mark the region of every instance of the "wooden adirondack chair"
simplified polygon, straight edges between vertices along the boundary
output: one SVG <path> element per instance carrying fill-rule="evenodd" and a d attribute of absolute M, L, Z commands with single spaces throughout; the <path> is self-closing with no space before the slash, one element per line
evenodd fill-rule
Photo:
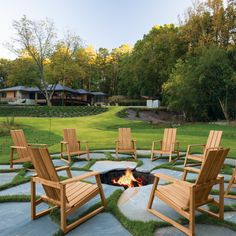
<path fill-rule="evenodd" d="M 227 188 L 225 192 L 225 197 L 228 198 L 236 199 L 236 195 L 233 195 L 229 193 L 231 189 L 231 188 L 235 188 L 236 186 L 236 167 L 233 172 L 232 176 L 230 180 Z"/>
<path fill-rule="evenodd" d="M 175 128 L 165 128 L 164 131 L 163 139 L 161 140 L 154 141 L 152 142 L 151 155 L 151 161 L 158 159 L 153 157 L 155 156 L 153 155 L 158 154 L 161 158 L 163 154 L 168 154 L 169 156 L 169 162 L 173 161 L 172 160 L 172 154 L 177 154 L 177 160 L 179 157 L 179 142 L 176 142 L 176 135 L 177 129 Z M 155 144 L 157 143 L 161 144 L 159 145 L 159 149 L 155 149 Z"/>
<path fill-rule="evenodd" d="M 222 135 L 223 131 L 210 130 L 208 138 L 206 144 L 200 144 L 188 145 L 187 151 L 184 164 L 184 168 L 186 166 L 193 166 L 200 165 L 203 160 L 203 159 L 205 155 L 205 151 L 210 148 L 218 148 L 220 145 Z M 203 149 L 203 153 L 201 154 L 192 154 L 191 149 L 194 147 L 199 147 L 199 146 L 201 147 L 202 145 Z M 193 164 L 187 164 L 188 160 L 192 160 L 200 162 L 201 163 Z"/>
<path fill-rule="evenodd" d="M 101 183 L 99 172 L 90 172 L 77 177 L 72 177 L 69 166 L 54 168 L 52 161 L 49 154 L 48 149 L 44 148 L 32 148 L 30 150 L 31 158 L 35 168 L 37 175 L 31 178 L 31 215 L 32 219 L 35 219 L 46 214 L 50 212 L 53 208 L 58 207 L 60 208 L 61 226 L 61 230 L 66 233 L 93 216 L 97 214 L 103 210 L 106 205 L 106 201 Z M 90 200 L 98 195 L 100 194 L 102 205 L 96 209 L 72 223 L 68 225 L 66 220 L 67 216 L 86 203 Z M 36 183 L 42 184 L 45 192 L 46 193 L 36 200 Z M 50 204 L 54 206 L 38 213 L 36 211 L 36 206 L 43 202 Z M 66 170 L 69 178 L 61 182 L 56 172 L 61 170 Z M 92 184 L 83 182 L 80 181 L 92 176 L 95 176 L 96 180 L 96 184 Z"/>
<path fill-rule="evenodd" d="M 148 208 L 148 211 L 165 221 L 171 224 L 188 235 L 195 235 L 195 210 L 208 214 L 208 215 L 222 219 L 224 218 L 224 177 L 218 175 L 223 165 L 225 159 L 228 153 L 229 149 L 218 149 L 210 150 L 205 152 L 206 157 L 204 159 L 200 170 L 196 170 L 199 174 L 197 179 L 195 183 L 191 183 L 174 178 L 164 174 L 155 174 L 155 178 L 152 190 L 147 208 Z M 169 206 L 175 210 L 184 217 L 189 220 L 189 227 L 187 228 L 166 216 L 162 213 L 152 208 L 152 204 L 154 199 L 154 196 L 156 196 L 163 201 Z M 215 200 L 210 194 L 211 188 L 219 183 L 219 201 Z M 209 203 L 211 203 L 219 207 L 219 212 L 215 213 L 200 207 Z M 173 183 L 166 185 L 158 186 L 159 179 L 163 179 L 167 181 Z M 190 170 L 184 170 L 187 171 L 192 171 Z"/>
<path fill-rule="evenodd" d="M 118 154 L 119 152 L 126 153 L 132 153 L 135 160 L 137 158 L 136 147 L 136 140 L 133 140 L 131 137 L 131 129 L 129 128 L 119 128 L 119 133 L 118 140 L 116 142 L 116 159 L 118 159 Z"/>
<path fill-rule="evenodd" d="M 71 129 L 64 129 L 64 139 L 65 140 L 61 141 L 61 159 L 62 159 L 68 162 L 71 162 L 71 156 L 77 155 L 80 156 L 80 155 L 87 154 L 88 160 L 90 160 L 90 156 L 88 146 L 88 142 L 86 141 L 79 141 L 77 140 L 76 129 Z M 84 143 L 85 143 L 85 150 L 81 150 L 81 144 Z M 68 156 L 68 160 L 64 158 L 64 154 Z M 64 149 L 65 146 L 65 151 Z"/>
<path fill-rule="evenodd" d="M 47 144 L 33 144 L 27 143 L 23 130 L 11 130 L 10 132 L 13 142 L 14 145 L 10 147 L 10 168 L 13 168 L 13 164 L 16 163 L 28 162 L 31 161 L 30 156 L 28 151 L 28 147 L 31 146 L 42 146 L 47 147 Z M 18 158 L 16 159 L 14 159 L 14 155 L 15 151 L 16 151 Z"/>

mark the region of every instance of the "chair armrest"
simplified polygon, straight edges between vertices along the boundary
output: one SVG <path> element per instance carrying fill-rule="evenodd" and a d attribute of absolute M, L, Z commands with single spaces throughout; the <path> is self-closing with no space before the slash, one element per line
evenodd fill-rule
<path fill-rule="evenodd" d="M 33 143 L 28 143 L 28 146 L 43 146 L 48 147 L 48 144 L 39 144 L 35 143 L 37 144 Z"/>
<path fill-rule="evenodd" d="M 39 177 L 31 177 L 31 180 L 34 182 L 38 183 L 51 187 L 58 189 L 60 189 L 60 185 L 59 182 L 47 180 L 44 179 Z"/>
<path fill-rule="evenodd" d="M 60 167 L 56 167 L 55 169 L 57 172 L 60 171 L 68 169 L 70 169 L 70 167 L 68 166 L 62 166 Z"/>
<path fill-rule="evenodd" d="M 182 185 L 189 187 L 191 187 L 195 185 L 195 184 L 180 180 L 170 176 L 169 176 L 165 174 L 158 173 L 154 174 L 155 177 L 169 181 L 177 184 Z"/>
<path fill-rule="evenodd" d="M 184 171 L 187 171 L 196 173 L 200 173 L 200 169 L 198 169 L 190 167 L 184 167 Z"/>
<path fill-rule="evenodd" d="M 64 141 L 59 142 L 62 144 L 68 144 L 68 142 Z"/>
<path fill-rule="evenodd" d="M 12 149 L 27 149 L 27 147 L 17 146 L 11 146 Z"/>
<path fill-rule="evenodd" d="M 86 178 L 98 175 L 100 175 L 100 173 L 96 171 L 91 171 L 93 172 L 86 173 L 79 176 L 68 179 L 60 182 L 60 184 L 64 185 L 80 181 L 81 180 L 86 179 Z"/>

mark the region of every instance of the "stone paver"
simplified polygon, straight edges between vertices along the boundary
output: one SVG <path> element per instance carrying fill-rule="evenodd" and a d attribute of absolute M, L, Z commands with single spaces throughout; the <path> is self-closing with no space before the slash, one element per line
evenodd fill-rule
<path fill-rule="evenodd" d="M 144 172 L 150 172 L 153 168 L 162 164 L 163 164 L 167 163 L 167 160 L 165 159 L 160 159 L 153 161 L 152 161 L 148 158 L 139 158 L 139 161 L 140 159 L 143 163 L 143 165 L 139 167 L 136 168 L 137 171 Z"/>
<path fill-rule="evenodd" d="M 136 166 L 137 164 L 136 162 L 126 161 L 97 161 L 90 169 L 94 171 L 99 171 L 101 173 L 105 173 L 112 170 L 121 170 L 129 168 L 133 170 Z"/>
<path fill-rule="evenodd" d="M 107 158 L 105 154 L 106 153 L 90 153 L 90 158 L 93 159 L 103 159 Z M 87 154 L 84 154 L 79 157 L 87 160 Z"/>
<path fill-rule="evenodd" d="M 0 166 L 0 170 L 6 170 L 4 169 L 9 170 L 10 169 L 10 165 L 8 164 L 1 164 Z M 24 166 L 21 164 L 14 164 L 13 167 L 15 169 L 20 169 Z"/>
<path fill-rule="evenodd" d="M 225 227 L 214 225 L 201 224 L 197 224 L 196 227 L 196 236 L 220 236 L 224 235 L 231 236 L 235 236 L 236 234 L 236 232 L 232 230 Z M 185 236 L 185 234 L 173 227 L 167 227 L 163 228 L 157 229 L 154 235 L 157 236 Z"/>
<path fill-rule="evenodd" d="M 73 163 L 72 167 L 81 168 L 82 168 L 88 164 L 88 161 L 77 161 Z"/>
<path fill-rule="evenodd" d="M 227 164 L 234 166 L 236 166 L 236 159 L 227 158 L 224 163 Z"/>
<path fill-rule="evenodd" d="M 1 185 L 11 182 L 13 179 L 17 174 L 16 172 L 12 172 L 8 173 L 0 173 L 0 185 Z"/>
<path fill-rule="evenodd" d="M 58 167 L 59 166 L 66 166 L 69 164 L 67 162 L 60 159 L 53 159 L 52 161 L 54 165 L 54 166 Z"/>
<path fill-rule="evenodd" d="M 59 228 L 57 224 L 53 223 L 48 215 L 40 218 L 36 220 L 31 220 L 30 211 L 30 202 L 24 203 L 16 202 L 18 203 L 0 203 L 0 218 L 2 219 L 0 222 L 0 235 L 3 236 L 9 235 L 18 236 L 31 236 L 52 235 L 57 232 Z M 41 209 L 47 207 L 45 204 L 43 207 L 41 203 Z"/>
<path fill-rule="evenodd" d="M 30 190 L 31 192 L 30 186 L 30 182 L 26 182 L 28 183 L 18 185 L 14 187 L 10 188 L 0 191 L 0 196 L 7 195 L 30 195 Z M 36 194 L 39 195 L 45 194 L 43 188 L 42 189 L 41 185 L 37 184 L 36 187 Z"/>
<path fill-rule="evenodd" d="M 93 217 L 72 231 L 67 234 L 69 236 L 75 236 L 79 235 L 88 236 L 96 236 L 100 235 L 105 236 L 112 236 L 110 235 L 119 236 L 131 236 L 131 235 L 120 223 L 114 216 L 108 213 L 101 213 Z"/>
<path fill-rule="evenodd" d="M 233 212 L 225 212 L 224 215 L 224 220 L 231 222 L 235 224 L 236 224 L 236 211 L 231 211 Z M 236 236 L 236 231 L 235 234 Z"/>
<path fill-rule="evenodd" d="M 161 219 L 155 216 L 147 211 L 147 206 L 150 194 L 152 187 L 152 185 L 147 185 L 147 186 L 135 188 L 130 188 L 125 190 L 121 196 L 118 202 L 118 206 L 121 212 L 128 218 L 132 220 L 148 221 L 152 220 L 157 221 L 162 221 Z M 165 214 L 170 217 L 174 219 L 178 219 L 180 216 L 178 213 L 169 207 L 163 202 L 155 197 L 154 201 L 153 206 L 154 209 L 158 209 Z"/>

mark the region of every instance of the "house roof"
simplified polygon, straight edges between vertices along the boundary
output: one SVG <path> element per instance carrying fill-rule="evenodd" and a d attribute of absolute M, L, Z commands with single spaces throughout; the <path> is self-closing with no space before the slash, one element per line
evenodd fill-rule
<path fill-rule="evenodd" d="M 102 92 L 91 92 L 89 93 L 95 96 L 106 96 L 106 94 Z"/>
<path fill-rule="evenodd" d="M 77 89 L 77 92 L 80 94 L 88 94 L 91 93 L 83 89 Z"/>
<path fill-rule="evenodd" d="M 39 89 L 35 87 L 18 86 L 17 86 L 13 86 L 15 87 L 4 88 L 6 89 L 0 89 L 0 92 L 15 91 L 21 91 L 34 92 L 39 91 Z"/>
<path fill-rule="evenodd" d="M 90 94 L 94 96 L 106 96 L 106 94 L 102 92 L 93 92 L 87 91 L 83 89 L 73 89 L 69 87 L 61 85 L 62 84 L 57 84 L 55 87 L 55 91 L 66 91 L 71 93 L 80 94 Z M 5 89 L 0 89 L 0 92 L 15 91 L 35 92 L 39 92 L 40 91 L 39 88 L 35 87 L 17 86 L 13 86 L 15 87 L 3 88 Z M 53 85 L 48 85 L 48 90 L 52 90 L 53 89 Z"/>

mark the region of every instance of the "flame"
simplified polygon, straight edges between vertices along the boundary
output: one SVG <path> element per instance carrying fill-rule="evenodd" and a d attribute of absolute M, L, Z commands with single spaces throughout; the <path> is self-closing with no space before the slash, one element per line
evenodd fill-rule
<path fill-rule="evenodd" d="M 140 186 L 138 187 L 143 186 L 141 177 L 136 179 L 133 175 L 132 171 L 130 169 L 126 169 L 126 170 L 125 174 L 120 177 L 121 178 L 116 178 L 112 179 L 112 181 L 115 185 L 116 184 L 126 187 L 130 188 L 133 187 L 138 186 Z"/>

